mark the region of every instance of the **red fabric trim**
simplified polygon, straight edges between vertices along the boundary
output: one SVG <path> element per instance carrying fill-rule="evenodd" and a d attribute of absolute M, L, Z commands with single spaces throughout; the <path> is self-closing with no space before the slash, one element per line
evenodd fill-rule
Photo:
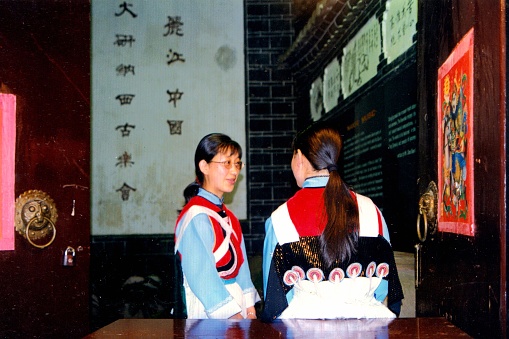
<path fill-rule="evenodd" d="M 222 208 L 230 218 L 231 225 L 235 234 L 231 235 L 230 240 L 235 252 L 237 253 L 237 265 L 234 271 L 230 275 L 222 277 L 224 279 L 228 279 L 236 277 L 240 268 L 244 261 L 244 259 L 241 247 L 242 237 L 242 231 L 239 220 L 223 203 Z M 202 206 L 218 212 L 218 206 L 212 203 L 208 200 L 200 196 L 195 196 L 185 205 L 176 222 L 177 226 L 183 216 L 184 216 L 191 206 L 196 205 Z M 212 251 L 213 252 L 218 248 L 223 241 L 225 237 L 224 231 L 219 222 L 209 216 L 209 219 L 212 225 L 215 236 L 215 242 Z M 226 265 L 232 258 L 232 254 L 229 250 L 224 257 L 223 257 L 216 263 L 216 267 L 220 267 Z"/>
<path fill-rule="evenodd" d="M 318 188 L 304 188 L 298 191 L 293 197 L 288 200 L 287 205 L 291 219 L 295 226 L 299 236 L 316 236 L 321 234 L 326 225 L 327 218 L 325 214 L 322 214 L 324 210 L 323 194 L 324 190 L 323 186 Z"/>
<path fill-rule="evenodd" d="M 300 237 L 307 236 L 314 236 L 321 235 L 326 225 L 327 220 L 326 215 L 321 212 L 325 210 L 323 197 L 324 187 L 318 187 L 316 188 L 304 188 L 300 190 L 291 198 L 287 202 L 290 217 Z M 377 210 L 378 226 L 379 234 L 383 236 L 383 226 L 380 212 Z M 350 191 L 351 195 L 357 205 L 357 198 L 354 192 Z"/>

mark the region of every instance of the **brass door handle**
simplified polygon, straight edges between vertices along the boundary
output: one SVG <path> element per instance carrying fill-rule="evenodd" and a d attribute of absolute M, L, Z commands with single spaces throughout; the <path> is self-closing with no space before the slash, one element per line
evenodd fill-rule
<path fill-rule="evenodd" d="M 34 236 L 34 231 L 30 231 L 30 229 L 31 225 L 35 222 L 37 222 L 37 218 L 35 217 L 30 220 L 25 229 L 25 233 L 24 235 L 28 242 L 35 247 L 40 248 L 44 248 L 50 245 L 54 240 L 56 236 L 56 228 L 53 222 L 48 218 L 44 217 L 45 223 L 46 221 L 48 225 L 46 227 L 48 231 L 52 231 L 52 235 L 51 239 L 47 242 L 42 244 L 38 244 L 31 239 L 31 236 Z"/>
<path fill-rule="evenodd" d="M 436 232 L 437 210 L 437 187 L 435 183 L 431 181 L 428 186 L 427 190 L 421 196 L 419 200 L 419 213 L 417 216 L 417 235 L 420 242 L 425 242 L 428 235 L 434 235 Z M 424 222 L 424 229 L 421 234 L 421 224 L 420 226 L 421 215 Z"/>
<path fill-rule="evenodd" d="M 17 232 L 21 235 L 33 246 L 41 249 L 50 245 L 54 240 L 56 236 L 56 229 L 55 224 L 58 216 L 54 201 L 45 193 L 38 190 L 29 190 L 20 195 L 16 200 L 16 212 L 15 217 L 16 225 L 15 225 Z"/>
<path fill-rule="evenodd" d="M 425 242 L 427 235 L 428 229 L 427 222 L 426 213 L 422 213 L 420 210 L 419 213 L 417 217 L 417 235 L 420 242 Z M 422 234 L 421 232 L 421 228 L 420 224 L 421 214 L 424 220 L 424 229 Z"/>

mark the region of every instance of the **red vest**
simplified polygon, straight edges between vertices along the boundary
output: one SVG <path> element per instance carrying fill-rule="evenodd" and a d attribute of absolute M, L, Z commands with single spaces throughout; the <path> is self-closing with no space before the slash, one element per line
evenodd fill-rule
<path fill-rule="evenodd" d="M 240 268 L 245 260 L 241 249 L 242 237 L 242 231 L 240 223 L 234 214 L 223 204 L 221 209 L 226 213 L 229 218 L 233 231 L 230 238 L 229 248 L 225 255 L 216 262 L 216 268 L 222 279 L 230 279 L 236 277 Z M 208 200 L 200 196 L 195 196 L 185 205 L 178 218 L 176 224 L 177 225 L 191 206 L 196 205 L 202 206 L 215 211 L 220 212 L 219 208 Z M 214 253 L 225 239 L 226 233 L 218 221 L 213 218 L 209 217 L 209 221 L 211 222 L 215 237 L 213 251 Z M 231 273 L 224 274 L 227 270 Z"/>
<path fill-rule="evenodd" d="M 324 212 L 325 210 L 323 196 L 325 188 L 323 187 L 309 187 L 300 190 L 291 198 L 287 201 L 288 210 L 292 221 L 300 237 L 309 236 L 317 236 L 322 234 L 327 222 L 327 217 Z M 380 214 L 377 210 L 378 224 L 378 230 L 380 235 L 383 235 L 382 223 Z M 356 195 L 351 191 L 352 196 L 357 203 Z"/>

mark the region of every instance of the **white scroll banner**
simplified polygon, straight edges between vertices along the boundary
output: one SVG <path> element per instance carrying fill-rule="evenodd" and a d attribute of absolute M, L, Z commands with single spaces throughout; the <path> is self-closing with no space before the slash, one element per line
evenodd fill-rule
<path fill-rule="evenodd" d="M 383 15 L 382 29 L 383 39 L 383 52 L 389 64 L 411 47 L 413 43 L 413 38 L 417 31 L 416 26 L 418 14 L 417 1 L 413 0 L 391 0 L 386 2 L 386 9 Z"/>
<path fill-rule="evenodd" d="M 341 71 L 338 59 L 334 57 L 333 61 L 328 64 L 324 71 L 323 92 L 323 102 L 326 114 L 332 109 L 337 106 L 340 93 L 341 89 Z"/>
<path fill-rule="evenodd" d="M 342 72 L 342 77 L 341 81 L 344 98 L 348 97 L 376 75 L 381 51 L 381 39 L 380 26 L 379 22 L 374 15 L 344 48 L 341 66 Z"/>

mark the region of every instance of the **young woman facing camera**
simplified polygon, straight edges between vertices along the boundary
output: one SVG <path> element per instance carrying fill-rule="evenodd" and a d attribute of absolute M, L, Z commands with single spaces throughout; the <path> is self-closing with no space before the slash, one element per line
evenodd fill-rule
<path fill-rule="evenodd" d="M 177 220 L 175 231 L 175 250 L 181 260 L 188 318 L 201 319 L 207 318 L 224 319 L 256 319 L 254 304 L 261 299 L 252 282 L 241 228 L 238 218 L 224 205 L 224 194 L 233 191 L 240 172 L 244 165 L 242 161 L 242 150 L 239 144 L 226 135 L 218 133 L 206 135 L 199 143 L 194 156 L 196 180 L 185 188 L 184 195 L 186 203 Z"/>

